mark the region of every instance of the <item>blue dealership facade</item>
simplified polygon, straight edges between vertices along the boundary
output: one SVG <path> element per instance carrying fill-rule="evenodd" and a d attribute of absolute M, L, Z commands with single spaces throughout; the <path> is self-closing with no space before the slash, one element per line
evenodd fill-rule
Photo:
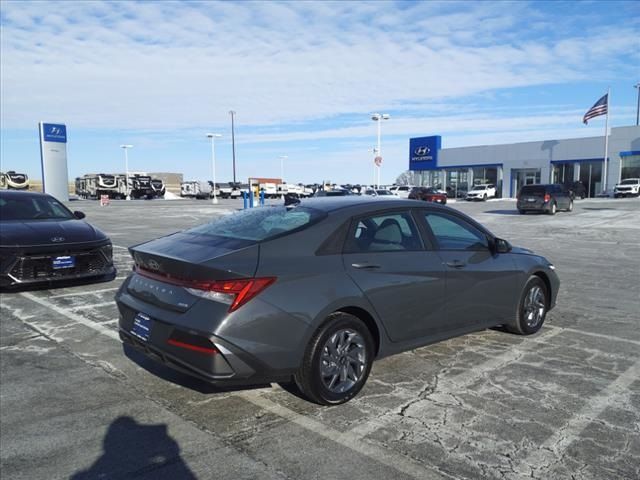
<path fill-rule="evenodd" d="M 524 185 L 542 183 L 561 183 L 568 184 L 579 181 L 584 185 L 588 196 L 594 197 L 604 190 L 611 192 L 620 179 L 640 177 L 640 126 L 612 128 L 609 139 L 606 186 L 604 184 L 604 136 L 517 143 L 450 148 L 441 149 L 442 141 L 441 136 L 428 136 L 409 139 L 409 168 L 414 174 L 415 183 L 445 189 L 452 196 L 462 197 L 473 185 L 488 183 L 496 185 L 498 196 L 507 198 L 516 196 L 519 189 Z"/>

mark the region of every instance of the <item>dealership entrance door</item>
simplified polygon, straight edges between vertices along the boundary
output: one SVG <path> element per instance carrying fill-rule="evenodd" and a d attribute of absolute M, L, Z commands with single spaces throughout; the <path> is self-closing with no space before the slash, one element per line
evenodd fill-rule
<path fill-rule="evenodd" d="M 601 161 L 580 162 L 580 172 L 579 179 L 586 188 L 588 197 L 594 197 L 602 191 L 602 170 L 603 162 Z"/>
<path fill-rule="evenodd" d="M 521 187 L 525 185 L 540 184 L 541 174 L 541 169 L 511 169 L 511 192 L 510 197 L 516 197 Z"/>

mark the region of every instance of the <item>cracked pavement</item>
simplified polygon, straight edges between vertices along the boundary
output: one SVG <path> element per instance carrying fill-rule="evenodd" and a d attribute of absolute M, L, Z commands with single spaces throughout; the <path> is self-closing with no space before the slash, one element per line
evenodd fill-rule
<path fill-rule="evenodd" d="M 125 247 L 199 223 L 237 207 L 232 200 L 216 206 L 194 201 L 114 202 L 104 209 L 89 201 L 73 202 L 72 208 L 86 211 L 88 220 L 111 236 L 119 274 L 114 283 L 0 295 L 0 468 L 3 479 L 74 478 L 300 478 L 541 479 L 640 479 L 640 199 L 577 201 L 573 214 L 515 216 L 513 200 L 450 204 L 482 222 L 497 235 L 545 256 L 555 264 L 562 283 L 558 303 L 541 331 L 532 337 L 515 336 L 496 329 L 486 330 L 377 361 L 361 395 L 343 406 L 325 408 L 306 402 L 277 385 L 217 389 L 156 364 L 122 346 L 116 336 L 117 310 L 111 299 L 132 264 Z"/>

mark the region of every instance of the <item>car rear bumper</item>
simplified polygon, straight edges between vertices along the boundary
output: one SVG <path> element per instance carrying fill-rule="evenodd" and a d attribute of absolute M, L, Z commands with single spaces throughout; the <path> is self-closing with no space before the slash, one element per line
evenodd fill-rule
<path fill-rule="evenodd" d="M 227 305 L 205 300 L 198 300 L 185 311 L 174 310 L 147 302 L 131 294 L 127 288 L 132 276 L 123 283 L 115 299 L 119 310 L 119 332 L 122 342 L 153 360 L 181 372 L 213 384 L 244 385 L 288 381 L 299 366 L 294 350 L 301 341 L 302 332 L 306 330 L 306 325 L 256 298 L 233 314 L 226 314 Z M 150 330 L 148 338 L 144 339 L 133 334 L 136 316 L 142 313 L 149 318 Z M 274 332 L 281 327 L 288 331 L 288 336 L 278 335 L 276 340 L 268 334 L 260 335 L 261 328 Z"/>

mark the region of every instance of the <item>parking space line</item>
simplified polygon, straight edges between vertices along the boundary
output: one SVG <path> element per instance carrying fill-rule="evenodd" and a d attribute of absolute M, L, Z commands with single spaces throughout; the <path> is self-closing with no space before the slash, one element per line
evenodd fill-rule
<path fill-rule="evenodd" d="M 71 310 L 74 311 L 89 309 L 94 308 L 98 308 L 108 306 L 115 305 L 115 300 L 113 300 L 109 302 L 105 302 L 94 304 L 82 305 L 75 307 L 70 307 Z"/>
<path fill-rule="evenodd" d="M 393 453 L 383 448 L 362 440 L 351 432 L 340 432 L 324 425 L 316 420 L 305 416 L 260 396 L 256 396 L 253 392 L 238 392 L 238 396 L 280 417 L 290 421 L 307 430 L 317 434 L 367 457 L 417 479 L 441 479 L 452 478 L 438 473 L 430 469 L 428 465 L 423 465 L 399 453 Z M 70 320 L 74 321 L 90 328 L 97 332 L 120 342 L 118 333 L 114 330 L 105 327 L 103 323 L 98 323 L 83 317 L 66 308 L 58 306 L 53 303 L 29 293 L 23 292 L 21 296 L 52 310 Z M 37 326 L 31 326 L 38 330 Z"/>
<path fill-rule="evenodd" d="M 119 289 L 119 287 L 112 287 L 110 288 L 100 289 L 87 292 L 88 291 L 75 292 L 53 295 L 45 297 L 47 299 L 54 299 L 68 297 L 86 295 L 96 294 L 105 292 L 114 291 Z"/>
<path fill-rule="evenodd" d="M 619 342 L 628 343 L 640 346 L 640 341 L 625 338 L 604 334 L 576 329 L 551 325 L 547 326 L 552 329 L 556 329 L 566 331 L 572 333 L 584 335 L 593 337 L 606 339 L 615 342 Z"/>
<path fill-rule="evenodd" d="M 289 421 L 305 429 L 330 440 L 376 461 L 415 478 L 422 479 L 440 479 L 451 478 L 430 469 L 428 465 L 423 465 L 401 454 L 395 453 L 363 440 L 351 432 L 339 432 L 309 417 L 298 413 L 272 401 L 259 394 L 250 394 L 241 392 L 242 398 L 261 408 Z"/>
<path fill-rule="evenodd" d="M 53 303 L 26 292 L 22 292 L 20 295 L 51 310 L 71 320 L 81 324 L 115 340 L 120 341 L 118 333 L 114 330 L 107 328 L 103 324 L 92 321 L 85 318 L 80 315 L 73 313 L 70 309 L 58 306 Z"/>
<path fill-rule="evenodd" d="M 640 378 L 640 360 L 638 360 L 606 387 L 596 395 L 590 398 L 580 410 L 571 417 L 567 423 L 557 429 L 552 435 L 521 462 L 521 466 L 523 470 L 535 469 L 535 465 L 545 465 L 545 470 L 554 463 L 549 464 L 549 460 L 557 460 L 562 459 L 564 453 L 567 449 L 581 434 L 609 405 L 618 405 L 623 404 L 623 398 L 629 394 L 629 387 Z M 551 458 L 544 458 L 551 455 Z"/>

